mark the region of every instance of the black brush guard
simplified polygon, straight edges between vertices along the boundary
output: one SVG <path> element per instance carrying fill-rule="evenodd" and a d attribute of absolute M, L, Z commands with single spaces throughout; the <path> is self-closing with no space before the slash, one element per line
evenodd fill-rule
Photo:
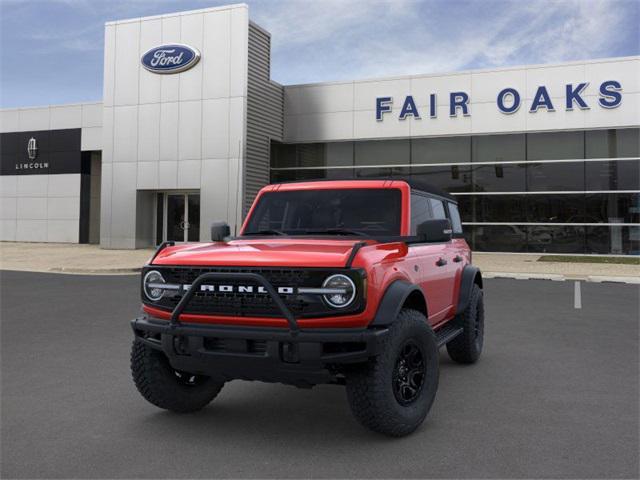
<path fill-rule="evenodd" d="M 173 328 L 180 323 L 180 316 L 202 284 L 207 281 L 212 280 L 251 280 L 261 285 L 266 291 L 280 311 L 288 323 L 291 334 L 294 337 L 298 335 L 299 329 L 297 322 L 293 314 L 280 297 L 275 289 L 265 277 L 257 273 L 241 272 L 209 272 L 198 276 L 173 310 L 171 316 L 170 324 Z"/>
<path fill-rule="evenodd" d="M 131 322 L 136 340 L 164 353 L 174 369 L 221 378 L 227 380 L 238 379 L 285 383 L 303 387 L 324 383 L 341 383 L 343 379 L 341 366 L 364 362 L 380 353 L 383 338 L 389 333 L 387 328 L 305 328 L 301 330 L 294 315 L 286 305 L 273 286 L 262 274 L 245 272 L 209 272 L 198 276 L 173 310 L 169 322 L 144 315 L 135 319 Z M 182 322 L 180 316 L 205 281 L 226 280 L 248 280 L 261 285 L 287 321 L 288 328 L 268 327 L 250 327 L 239 325 L 197 324 Z"/>

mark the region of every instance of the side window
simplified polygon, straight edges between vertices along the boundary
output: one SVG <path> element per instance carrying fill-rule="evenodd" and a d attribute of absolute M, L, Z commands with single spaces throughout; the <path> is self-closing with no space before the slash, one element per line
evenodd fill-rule
<path fill-rule="evenodd" d="M 432 214 L 432 218 L 437 219 L 445 219 L 447 218 L 443 201 L 432 198 L 428 198 L 429 202 L 431 206 Z"/>
<path fill-rule="evenodd" d="M 417 230 L 417 225 L 433 217 L 430 204 L 428 198 L 422 195 L 412 194 L 411 197 L 411 235 L 415 235 Z"/>
<path fill-rule="evenodd" d="M 454 234 L 462 234 L 463 232 L 462 226 L 461 219 L 457 205 L 453 203 L 448 203 L 449 212 L 452 225 L 452 230 Z"/>

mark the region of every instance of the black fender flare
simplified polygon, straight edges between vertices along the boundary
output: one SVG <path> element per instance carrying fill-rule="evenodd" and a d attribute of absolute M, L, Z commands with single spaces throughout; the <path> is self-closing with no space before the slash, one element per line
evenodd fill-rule
<path fill-rule="evenodd" d="M 418 291 L 424 300 L 426 306 L 426 299 L 422 290 L 419 286 L 403 280 L 395 280 L 387 288 L 380 302 L 374 319 L 369 326 L 378 327 L 387 326 L 394 322 L 408 297 L 414 292 Z"/>
<path fill-rule="evenodd" d="M 466 265 L 462 272 L 460 283 L 459 296 L 457 305 L 456 314 L 459 315 L 466 310 L 471 296 L 471 292 L 474 284 L 478 284 L 481 289 L 483 288 L 483 283 L 481 271 L 478 267 L 471 265 Z"/>

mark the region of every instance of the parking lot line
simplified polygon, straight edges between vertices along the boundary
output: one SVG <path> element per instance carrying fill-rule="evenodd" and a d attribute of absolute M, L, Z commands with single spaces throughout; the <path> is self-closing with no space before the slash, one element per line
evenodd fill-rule
<path fill-rule="evenodd" d="M 579 281 L 575 281 L 574 284 L 574 308 L 577 309 L 581 309 L 582 307 L 581 294 L 581 282 Z"/>

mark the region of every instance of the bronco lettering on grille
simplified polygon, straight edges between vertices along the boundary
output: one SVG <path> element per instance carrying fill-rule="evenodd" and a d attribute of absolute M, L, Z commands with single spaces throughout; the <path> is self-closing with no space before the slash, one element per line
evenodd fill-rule
<path fill-rule="evenodd" d="M 238 285 L 201 285 L 200 290 L 201 292 L 224 293 L 238 293 L 242 294 L 245 293 L 249 294 L 254 293 L 263 294 L 267 294 L 267 290 L 262 286 Z M 295 293 L 294 287 L 277 287 L 276 289 L 278 294 L 291 295 Z M 186 291 L 192 286 L 184 283 L 183 288 Z"/>

